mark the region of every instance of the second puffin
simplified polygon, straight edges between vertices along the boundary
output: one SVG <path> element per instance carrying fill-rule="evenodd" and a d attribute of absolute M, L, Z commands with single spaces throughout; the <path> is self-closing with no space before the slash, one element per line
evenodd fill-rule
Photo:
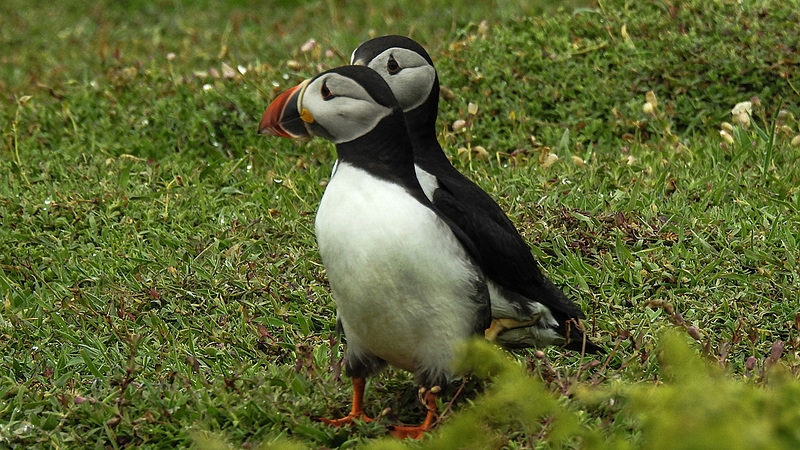
<path fill-rule="evenodd" d="M 456 224 L 474 243 L 490 291 L 493 321 L 485 337 L 509 348 L 535 347 L 553 345 L 592 353 L 602 351 L 584 333 L 581 322 L 585 315 L 542 271 L 514 225 L 490 196 L 451 165 L 437 140 L 436 128 L 439 94 L 438 76 L 430 57 L 421 45 L 406 36 L 389 35 L 375 38 L 360 45 L 352 54 L 351 63 L 370 67 L 381 75 L 393 91 L 404 113 L 413 147 L 417 175 L 427 196 L 441 213 Z"/>

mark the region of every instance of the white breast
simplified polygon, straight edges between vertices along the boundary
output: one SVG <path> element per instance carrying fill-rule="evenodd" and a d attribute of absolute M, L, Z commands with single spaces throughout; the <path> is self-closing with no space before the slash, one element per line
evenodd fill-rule
<path fill-rule="evenodd" d="M 423 370 L 449 375 L 455 347 L 472 334 L 478 306 L 472 299 L 483 282 L 481 275 L 447 225 L 434 212 L 417 201 L 402 187 L 377 178 L 362 170 L 340 161 L 327 187 L 317 214 L 316 231 L 319 247 L 348 343 L 348 353 L 374 355 L 400 368 L 414 372 Z"/>

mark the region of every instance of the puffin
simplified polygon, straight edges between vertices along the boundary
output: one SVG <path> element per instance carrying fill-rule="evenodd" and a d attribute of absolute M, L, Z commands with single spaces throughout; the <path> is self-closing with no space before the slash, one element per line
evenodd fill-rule
<path fill-rule="evenodd" d="M 452 166 L 437 139 L 436 133 L 439 93 L 438 75 L 430 56 L 420 44 L 405 36 L 389 35 L 372 39 L 360 45 L 351 55 L 351 64 L 366 66 L 376 71 L 389 85 L 402 109 L 412 143 L 416 175 L 427 197 L 441 214 L 454 223 L 472 242 L 477 250 L 480 266 L 486 278 L 491 300 L 492 322 L 485 334 L 486 338 L 510 349 L 548 346 L 553 345 L 589 353 L 599 353 L 602 349 L 591 341 L 585 333 L 582 324 L 585 314 L 542 271 L 526 243 L 504 211 L 487 193 Z"/>
<path fill-rule="evenodd" d="M 345 369 L 353 384 L 352 408 L 349 414 L 339 419 L 319 419 L 328 424 L 339 426 L 358 420 L 373 421 L 364 412 L 365 378 L 376 374 L 388 364 L 413 373 L 416 381 L 425 388 L 441 387 L 460 376 L 453 369 L 459 348 L 475 335 L 482 336 L 492 321 L 489 292 L 474 245 L 465 233 L 435 207 L 423 190 L 415 171 L 413 147 L 402 111 L 391 89 L 377 72 L 364 66 L 348 65 L 324 72 L 279 95 L 268 107 L 259 124 L 259 133 L 294 139 L 315 136 L 321 137 L 335 144 L 337 159 L 316 213 L 315 234 L 336 307 L 337 323 L 346 340 Z M 436 401 L 440 389 L 427 389 L 424 396 L 427 413 L 422 424 L 414 426 L 390 426 L 390 433 L 399 438 L 418 438 L 436 423 Z"/>

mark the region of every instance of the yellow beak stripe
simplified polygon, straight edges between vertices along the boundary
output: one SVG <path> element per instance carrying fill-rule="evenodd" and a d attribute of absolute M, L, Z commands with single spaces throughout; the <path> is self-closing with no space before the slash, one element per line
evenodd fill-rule
<path fill-rule="evenodd" d="M 300 117 L 304 122 L 309 123 L 314 123 L 315 120 L 312 114 L 305 108 L 301 108 L 302 103 L 302 99 L 310 81 L 311 81 L 309 78 L 301 83 L 301 88 L 300 93 L 298 97 L 297 104 L 298 109 L 301 109 Z"/>
<path fill-rule="evenodd" d="M 315 120 L 312 114 L 306 109 L 302 109 L 301 114 L 300 112 L 300 117 L 304 122 L 309 123 L 313 123 Z"/>

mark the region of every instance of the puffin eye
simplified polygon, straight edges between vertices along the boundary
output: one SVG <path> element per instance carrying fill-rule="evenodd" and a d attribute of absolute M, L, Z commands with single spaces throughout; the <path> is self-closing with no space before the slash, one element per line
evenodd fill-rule
<path fill-rule="evenodd" d="M 326 83 L 323 83 L 320 93 L 321 93 L 323 100 L 329 100 L 333 98 L 334 96 L 333 94 L 328 87 Z"/>
<path fill-rule="evenodd" d="M 396 74 L 402 69 L 399 64 L 394 58 L 395 57 L 391 56 L 387 63 L 387 69 L 389 74 L 392 75 Z"/>

